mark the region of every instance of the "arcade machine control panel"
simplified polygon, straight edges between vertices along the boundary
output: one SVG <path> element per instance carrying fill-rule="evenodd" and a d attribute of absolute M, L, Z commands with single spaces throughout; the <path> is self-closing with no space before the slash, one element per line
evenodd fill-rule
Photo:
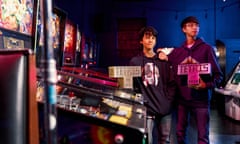
<path fill-rule="evenodd" d="M 134 93 L 131 89 L 126 89 L 119 87 L 117 79 L 108 77 L 106 75 L 94 72 L 89 70 L 83 69 L 73 70 L 71 71 L 67 68 L 58 71 L 58 82 L 56 87 L 57 95 L 57 99 L 58 115 L 65 115 L 68 117 L 75 117 L 73 118 L 86 127 L 81 130 L 87 133 L 89 139 L 87 141 L 90 143 L 96 143 L 96 139 L 101 140 L 100 136 L 96 138 L 96 134 L 93 134 L 92 129 L 98 127 L 98 132 L 100 127 L 108 130 L 109 135 L 107 139 L 111 142 L 120 144 L 125 143 L 130 143 L 141 144 L 145 143 L 146 139 L 146 108 L 143 104 L 143 100 L 142 95 L 138 93 Z M 43 88 L 41 84 L 41 79 L 38 82 L 38 88 L 37 99 L 40 103 L 44 103 L 44 98 L 42 94 Z M 77 139 L 83 139 L 82 137 Z M 68 124 L 64 127 L 66 128 Z"/>

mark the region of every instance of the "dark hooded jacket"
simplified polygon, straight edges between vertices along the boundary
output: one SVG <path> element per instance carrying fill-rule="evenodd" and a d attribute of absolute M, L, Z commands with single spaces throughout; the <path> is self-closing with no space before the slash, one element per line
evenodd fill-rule
<path fill-rule="evenodd" d="M 155 56 L 151 58 L 146 57 L 142 54 L 140 55 L 132 58 L 130 62 L 130 65 L 135 66 L 141 66 L 142 70 L 142 77 L 140 77 L 134 78 L 134 83 L 135 91 L 142 93 L 142 94 L 144 98 L 144 103 L 147 108 L 147 111 L 148 115 L 157 116 L 162 116 L 167 114 L 170 113 L 175 93 L 176 83 L 174 79 L 174 74 L 172 68 L 169 64 L 168 62 L 159 60 L 158 57 Z"/>
<path fill-rule="evenodd" d="M 202 39 L 198 38 L 194 44 L 191 48 L 187 48 L 186 44 L 184 43 L 181 47 L 177 48 L 174 49 L 168 56 L 169 62 L 173 65 L 175 73 L 177 84 L 179 89 L 179 93 L 177 96 L 179 103 L 198 107 L 208 107 L 209 105 L 212 94 L 212 89 L 220 84 L 223 78 L 223 75 L 219 65 L 217 61 L 216 55 L 214 50 L 209 44 L 205 43 Z M 190 89 L 187 85 L 187 76 L 177 76 L 177 66 L 183 62 L 185 58 L 190 56 L 191 57 L 199 63 L 210 63 L 211 65 L 211 69 L 212 73 L 209 75 L 202 75 L 200 74 L 201 79 L 206 83 L 207 88 L 205 89 L 198 90 L 191 88 Z"/>

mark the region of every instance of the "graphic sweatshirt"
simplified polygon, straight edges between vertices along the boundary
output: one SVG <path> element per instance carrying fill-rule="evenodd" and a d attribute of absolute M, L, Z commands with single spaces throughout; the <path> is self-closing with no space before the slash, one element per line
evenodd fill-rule
<path fill-rule="evenodd" d="M 147 108 L 147 114 L 153 116 L 162 116 L 168 114 L 171 110 L 173 99 L 174 99 L 176 84 L 174 80 L 174 74 L 172 68 L 168 62 L 159 60 L 157 56 L 151 57 L 153 58 L 145 57 L 142 53 L 141 55 L 134 57 L 130 60 L 130 65 L 133 66 L 141 66 L 142 70 L 142 76 L 140 77 L 134 78 L 134 87 L 135 91 L 142 93 L 144 99 L 144 103 Z"/>
<path fill-rule="evenodd" d="M 177 95 L 178 102 L 183 104 L 188 105 L 199 107 L 208 107 L 209 105 L 212 94 L 212 89 L 220 84 L 223 78 L 223 74 L 222 73 L 219 65 L 217 61 L 216 55 L 214 50 L 209 44 L 205 43 L 202 39 L 198 38 L 194 44 L 191 48 L 187 48 L 186 43 L 185 43 L 178 48 L 173 49 L 173 51 L 168 55 L 168 59 L 169 61 L 173 66 L 174 72 L 175 70 L 177 84 L 179 89 L 179 93 Z M 187 87 L 187 76 L 177 76 L 177 66 L 182 63 L 184 62 L 184 61 L 187 57 L 191 57 L 195 62 L 200 63 L 210 63 L 211 65 L 211 69 L 212 73 L 209 75 L 200 75 L 201 79 L 206 83 L 207 88 L 205 89 L 201 89 L 197 90 L 192 88 Z"/>

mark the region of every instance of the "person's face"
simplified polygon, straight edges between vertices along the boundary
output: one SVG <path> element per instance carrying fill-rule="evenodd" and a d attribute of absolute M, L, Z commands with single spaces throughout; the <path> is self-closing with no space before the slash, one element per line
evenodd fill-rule
<path fill-rule="evenodd" d="M 186 35 L 187 36 L 192 37 L 196 37 L 198 35 L 199 31 L 200 27 L 199 29 L 199 24 L 192 22 L 188 22 L 190 23 L 186 23 L 182 29 L 182 30 Z"/>
<path fill-rule="evenodd" d="M 141 41 L 140 40 L 140 44 L 144 45 L 143 46 L 143 48 L 148 49 L 153 49 L 156 44 L 156 37 L 150 33 L 145 33 Z"/>

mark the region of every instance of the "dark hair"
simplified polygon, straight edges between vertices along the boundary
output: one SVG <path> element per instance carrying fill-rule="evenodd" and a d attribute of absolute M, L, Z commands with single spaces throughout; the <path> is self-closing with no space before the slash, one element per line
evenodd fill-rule
<path fill-rule="evenodd" d="M 225 47 L 225 43 L 222 41 L 218 39 L 215 41 L 216 48 L 217 47 Z"/>
<path fill-rule="evenodd" d="M 189 16 L 184 19 L 183 20 L 181 23 L 181 28 L 183 28 L 186 23 L 188 23 L 192 22 L 198 24 L 199 24 L 199 22 L 197 18 L 193 16 Z"/>
<path fill-rule="evenodd" d="M 143 40 L 142 39 L 144 35 L 144 34 L 148 33 L 156 37 L 157 37 L 158 33 L 156 29 L 155 28 L 151 26 L 148 26 L 146 27 L 141 28 L 140 32 L 139 30 L 139 40 Z"/>

